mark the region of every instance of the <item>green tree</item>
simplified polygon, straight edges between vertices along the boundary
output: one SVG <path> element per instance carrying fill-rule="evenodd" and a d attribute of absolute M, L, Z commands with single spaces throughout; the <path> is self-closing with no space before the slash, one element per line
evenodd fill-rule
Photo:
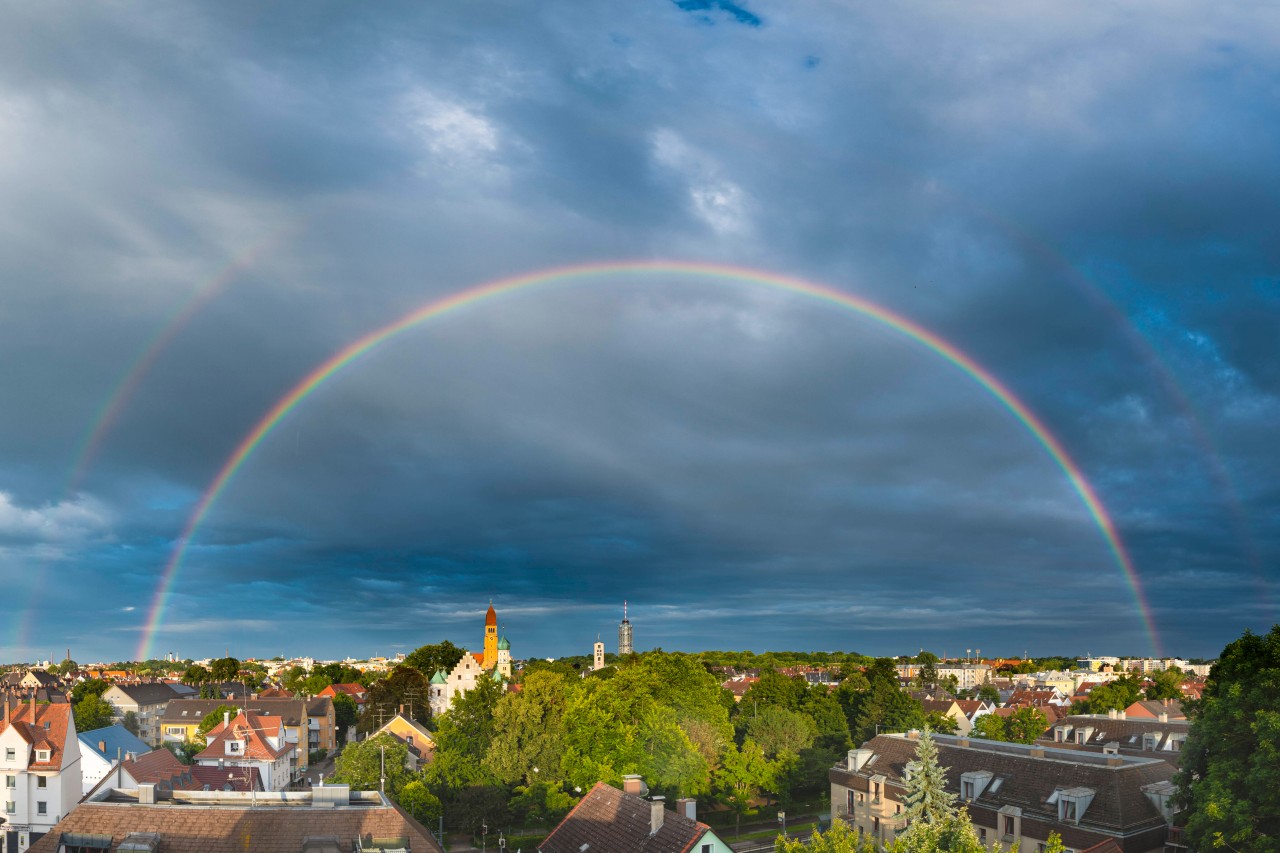
<path fill-rule="evenodd" d="M 545 781 L 538 781 L 525 786 L 519 786 L 514 789 L 515 794 L 510 802 L 510 807 L 514 815 L 524 820 L 526 824 L 538 824 L 546 826 L 552 826 L 559 823 L 575 805 L 578 800 L 566 792 L 557 784 Z"/>
<path fill-rule="evenodd" d="M 240 670 L 240 661 L 233 657 L 225 657 L 225 658 L 213 660 L 210 665 L 210 676 L 212 680 L 221 682 L 230 681 L 238 679 Z"/>
<path fill-rule="evenodd" d="M 99 696 L 87 693 L 81 700 L 74 705 L 73 713 L 76 729 L 82 733 L 112 725 L 114 713 L 114 707 Z"/>
<path fill-rule="evenodd" d="M 194 685 L 206 683 L 212 679 L 212 675 L 208 669 L 203 666 L 196 664 L 192 664 L 183 672 L 183 679 L 186 683 Z"/>
<path fill-rule="evenodd" d="M 973 737 L 997 741 L 1008 741 L 1008 734 L 1004 718 L 994 713 L 988 713 L 977 718 L 971 731 Z"/>
<path fill-rule="evenodd" d="M 216 708 L 205 716 L 197 728 L 197 733 L 202 736 L 207 734 L 211 730 L 224 722 L 224 714 L 229 714 L 230 719 L 234 719 L 238 715 L 240 710 L 237 706 L 230 704 L 221 704 Z"/>
<path fill-rule="evenodd" d="M 1095 686 L 1090 692 L 1085 702 L 1084 713 L 1105 714 L 1111 710 L 1124 710 L 1140 698 L 1142 682 L 1129 674 L 1113 681 Z"/>
<path fill-rule="evenodd" d="M 926 727 L 935 732 L 945 734 L 954 734 L 958 728 L 958 722 L 952 717 L 940 711 L 930 711 L 925 714 L 926 720 Z"/>
<path fill-rule="evenodd" d="M 920 666 L 919 679 L 922 686 L 927 687 L 933 687 L 937 685 L 939 678 L 937 666 L 939 660 L 937 656 L 930 652 L 926 651 L 922 651 L 915 659 Z"/>
<path fill-rule="evenodd" d="M 868 688 L 861 691 L 848 689 L 843 684 L 835 693 L 844 708 L 854 742 L 861 743 L 871 738 L 879 731 L 892 731 L 899 732 L 922 727 L 925 722 L 923 709 L 920 702 L 899 689 L 896 671 L 892 659 L 883 658 L 878 660 L 866 672 Z"/>
<path fill-rule="evenodd" d="M 522 691 L 503 695 L 498 701 L 494 713 L 495 733 L 485 758 L 485 766 L 502 782 L 531 784 L 536 780 L 561 780 L 561 761 L 564 750 L 564 720 L 565 696 L 572 682 L 558 672 L 540 671 L 525 678 Z"/>
<path fill-rule="evenodd" d="M 412 778 L 406 767 L 408 748 L 403 742 L 389 735 L 380 734 L 360 742 L 348 745 L 338 756 L 332 781 L 339 784 L 349 784 L 353 790 L 372 791 L 380 790 L 381 778 L 385 773 L 385 790 L 394 800 L 400 791 Z"/>
<path fill-rule="evenodd" d="M 1280 849 L 1280 740 L 1280 624 L 1263 637 L 1248 631 L 1226 647 L 1211 671 L 1200 699 L 1184 703 L 1192 726 L 1182 749 L 1175 802 L 1185 813 L 1187 837 L 1192 847 L 1204 850 L 1219 846 L 1243 853 L 1258 853 Z"/>
<path fill-rule="evenodd" d="M 66 676 L 72 675 L 79 670 L 79 665 L 73 660 L 69 658 L 65 658 L 54 670 L 59 674 Z"/>
<path fill-rule="evenodd" d="M 869 834 L 860 838 L 844 821 L 835 821 L 826 832 L 813 831 L 809 839 L 785 839 L 780 836 L 775 840 L 775 853 L 876 853 L 876 846 Z"/>
<path fill-rule="evenodd" d="M 90 679 L 85 681 L 77 683 L 73 688 L 70 700 L 73 704 L 79 704 L 87 696 L 91 696 L 99 697 L 109 689 L 111 685 L 109 682 L 99 679 Z M 78 723 L 77 728 L 81 730 L 85 730 Z"/>
<path fill-rule="evenodd" d="M 358 730 L 364 734 L 375 732 L 403 705 L 407 715 L 424 724 L 431 723 L 428 679 L 417 669 L 405 666 L 397 666 L 385 677 L 373 683 L 369 688 L 366 704 L 358 723 Z"/>
<path fill-rule="evenodd" d="M 920 732 L 916 750 L 916 760 L 909 765 L 910 775 L 906 782 L 904 801 L 906 818 L 911 822 L 938 823 L 955 812 L 956 796 L 946 790 L 945 769 L 939 764 L 936 744 L 929 729 Z"/>
<path fill-rule="evenodd" d="M 1185 680 L 1185 676 L 1179 668 L 1172 666 L 1167 669 L 1156 673 L 1151 678 L 1151 682 L 1145 690 L 1145 698 L 1149 700 L 1181 699 L 1183 695 L 1181 689 L 1181 685 Z"/>
<path fill-rule="evenodd" d="M 452 671 L 466 652 L 446 639 L 440 643 L 421 646 L 405 657 L 404 665 L 415 668 L 429 678 L 439 670 L 443 670 L 446 674 Z"/>
<path fill-rule="evenodd" d="M 454 790 L 476 786 L 492 784 L 493 776 L 484 764 L 496 732 L 495 713 L 498 702 L 505 691 L 502 685 L 488 678 L 481 678 L 472 689 L 454 696 L 450 708 L 437 720 L 435 758 L 426 771 L 432 785 Z"/>
<path fill-rule="evenodd" d="M 1016 710 L 1005 720 L 1005 731 L 1008 741 L 1026 744 L 1031 744 L 1045 733 L 1047 726 L 1047 719 L 1043 713 L 1036 708 L 1024 707 Z"/>
<path fill-rule="evenodd" d="M 976 695 L 976 699 L 998 705 L 1000 701 L 1000 695 L 998 689 L 989 681 L 985 681 L 979 688 Z"/>
<path fill-rule="evenodd" d="M 120 724 L 128 731 L 136 736 L 138 735 L 140 728 L 138 717 L 135 711 L 127 711 L 121 719 Z"/>
<path fill-rule="evenodd" d="M 759 708 L 774 706 L 789 709 L 797 709 L 800 705 L 807 687 L 802 680 L 788 677 L 774 670 L 764 670 L 757 681 L 745 692 L 739 706 L 743 713 L 749 715 Z"/>
<path fill-rule="evenodd" d="M 816 726 L 811 718 L 802 713 L 777 706 L 764 707 L 758 714 L 748 715 L 745 719 L 745 732 L 747 737 L 756 742 L 768 759 L 772 760 L 785 753 L 795 755 L 812 745 L 817 735 Z"/>
<path fill-rule="evenodd" d="M 343 693 L 339 693 L 332 698 L 335 712 L 335 725 L 337 740 L 340 746 L 346 743 L 350 727 L 356 725 L 359 711 L 354 699 Z"/>
<path fill-rule="evenodd" d="M 770 769 L 762 751 L 754 742 L 747 740 L 740 749 L 732 746 L 727 749 L 713 778 L 713 792 L 716 799 L 735 813 L 735 835 L 740 835 L 740 823 L 743 816 L 755 815 L 756 811 L 751 802 L 759 795 L 761 788 L 770 780 Z"/>
<path fill-rule="evenodd" d="M 400 806 L 406 810 L 411 816 L 421 824 L 429 828 L 435 826 L 442 813 L 441 801 L 419 780 L 415 779 L 404 784 L 399 790 L 397 800 Z"/>

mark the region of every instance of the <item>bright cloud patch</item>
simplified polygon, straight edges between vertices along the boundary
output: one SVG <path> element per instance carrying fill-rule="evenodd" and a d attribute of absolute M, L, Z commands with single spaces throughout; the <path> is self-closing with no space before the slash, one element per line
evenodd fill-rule
<path fill-rule="evenodd" d="M 109 521 L 106 511 L 96 500 L 83 496 L 77 496 L 74 500 L 51 504 L 36 508 L 25 508 L 18 505 L 9 493 L 0 491 L 0 535 L 11 538 L 27 540 L 60 541 L 80 539 L 104 530 L 108 525 Z"/>

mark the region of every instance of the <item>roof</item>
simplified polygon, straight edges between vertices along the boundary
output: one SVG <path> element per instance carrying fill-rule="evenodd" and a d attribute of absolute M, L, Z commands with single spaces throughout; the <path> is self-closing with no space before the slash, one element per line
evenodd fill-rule
<path fill-rule="evenodd" d="M 34 705 L 34 721 L 32 717 L 33 708 L 29 703 L 11 709 L 11 718 L 0 723 L 0 734 L 13 727 L 37 750 L 48 749 L 51 755 L 47 761 L 36 761 L 34 753 L 29 768 L 33 770 L 61 770 L 65 751 L 65 745 L 68 729 L 74 730 L 70 704 Z"/>
<path fill-rule="evenodd" d="M 498 650 L 510 650 L 510 644 L 505 634 L 499 639 L 497 646 Z"/>
<path fill-rule="evenodd" d="M 88 802 L 76 807 L 29 849 L 34 853 L 56 853 L 63 833 L 110 835 L 113 850 L 132 832 L 152 832 L 159 835 L 164 853 L 242 853 L 251 844 L 253 850 L 299 852 L 307 839 L 329 836 L 338 838 L 337 850 L 349 853 L 356 838 L 371 839 L 406 839 L 411 853 L 428 853 L 441 850 L 429 833 L 405 812 L 384 799 L 375 804 L 320 808 L 312 806 L 274 804 L 259 794 L 257 805 L 200 805 L 165 802 L 144 806 L 133 802 Z"/>
<path fill-rule="evenodd" d="M 195 756 L 196 761 L 226 759 L 229 755 L 225 742 L 232 740 L 241 740 L 245 741 L 243 751 L 235 754 L 235 758 L 272 761 L 295 749 L 292 744 L 282 743 L 280 747 L 273 746 L 267 741 L 268 737 L 281 739 L 281 718 L 261 716 L 252 711 L 242 711 L 227 724 L 220 723 L 206 734 L 208 747 Z"/>
<path fill-rule="evenodd" d="M 120 724 L 79 733 L 78 737 L 83 749 L 91 751 L 108 761 L 114 762 L 118 757 L 131 753 L 139 756 L 152 751 L 152 747 L 131 733 Z"/>
<path fill-rule="evenodd" d="M 118 690 L 126 694 L 131 700 L 139 705 L 152 705 L 170 702 L 180 695 L 169 685 L 164 683 L 144 684 L 121 684 L 117 683 L 107 690 Z"/>
<path fill-rule="evenodd" d="M 292 698 L 259 698 L 247 700 L 205 699 L 178 699 L 169 703 L 161 720 L 162 725 L 183 725 L 198 724 L 210 713 L 222 706 L 230 705 L 240 709 L 248 709 L 262 716 L 279 717 L 286 726 L 296 727 L 304 724 L 307 704 L 304 700 Z"/>
<path fill-rule="evenodd" d="M 364 686 L 357 683 L 343 683 L 341 684 L 332 684 L 323 689 L 318 695 L 331 697 L 341 693 L 347 695 L 353 699 L 361 699 L 367 695 L 368 690 Z"/>
<path fill-rule="evenodd" d="M 447 684 L 447 674 L 441 669 L 436 672 L 430 679 L 430 683 L 435 684 Z"/>
<path fill-rule="evenodd" d="M 259 769 L 255 767 L 211 766 L 194 765 L 187 768 L 196 785 L 195 790 L 214 790 L 247 792 L 251 790 L 266 791 Z"/>
<path fill-rule="evenodd" d="M 608 853 L 612 851 L 633 851 L 637 853 L 686 853 L 709 830 L 708 826 L 668 810 L 664 810 L 662 827 L 656 833 L 650 834 L 652 802 L 634 794 L 628 794 L 600 781 L 574 808 L 538 848 L 541 853 Z"/>
<path fill-rule="evenodd" d="M 490 602 L 486 615 L 485 623 L 487 627 L 491 625 L 496 626 L 497 624 L 497 620 L 496 613 L 492 604 L 492 602 Z"/>
<path fill-rule="evenodd" d="M 1007 804 L 1021 807 L 1024 817 L 1058 824 L 1056 807 L 1048 802 L 1056 789 L 1088 788 L 1096 793 L 1079 828 L 1112 833 L 1129 833 L 1143 827 L 1164 827 L 1164 818 L 1143 792 L 1143 786 L 1171 779 L 1175 769 L 1154 757 L 1112 756 L 1046 747 L 975 740 L 968 740 L 942 735 L 933 735 L 939 752 L 938 762 L 946 768 L 948 791 L 959 792 L 962 773 L 984 770 L 1004 780 L 995 793 L 988 788 L 974 803 L 993 811 Z M 879 735 L 864 745 L 876 754 L 876 759 L 857 774 L 838 767 L 831 772 L 831 780 L 844 785 L 859 776 L 884 774 L 890 783 L 901 788 L 905 766 L 916 759 L 917 740 L 904 735 Z M 1119 760 L 1118 766 L 1108 765 L 1108 759 Z M 1032 752 L 1043 752 L 1043 758 Z"/>

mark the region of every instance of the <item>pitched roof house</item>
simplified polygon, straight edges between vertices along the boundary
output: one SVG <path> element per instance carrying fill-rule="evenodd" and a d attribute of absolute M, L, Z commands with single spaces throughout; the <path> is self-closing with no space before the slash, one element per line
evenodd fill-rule
<path fill-rule="evenodd" d="M 939 762 L 946 770 L 947 789 L 958 795 L 985 845 L 995 840 L 1007 845 L 1016 841 L 1024 852 L 1042 849 L 1052 831 L 1059 834 L 1066 848 L 1078 851 L 1111 840 L 1125 853 L 1145 853 L 1160 849 L 1168 836 L 1173 768 L 1165 762 L 1147 757 L 1096 754 L 1045 747 L 935 735 Z M 833 813 L 884 844 L 905 828 L 904 799 L 907 777 L 916 760 L 917 735 L 909 733 L 880 735 L 848 754 L 848 759 L 830 771 Z"/>
<path fill-rule="evenodd" d="M 647 800 L 641 796 L 642 784 L 639 777 L 626 777 L 627 793 L 602 782 L 597 783 L 539 846 L 539 853 L 612 853 L 616 851 L 633 851 L 637 853 L 731 853 L 730 849 L 708 826 L 680 813 L 667 811 L 662 798 Z"/>
<path fill-rule="evenodd" d="M 153 748 L 128 731 L 121 725 L 116 725 L 79 733 L 81 759 L 82 793 L 87 794 L 106 776 L 113 766 L 124 760 L 151 752 Z"/>
<path fill-rule="evenodd" d="M 159 851 L 166 853 L 242 853 L 247 849 L 281 853 L 375 853 L 398 850 L 410 853 L 440 853 L 440 847 L 425 828 L 379 792 L 351 792 L 346 785 L 334 785 L 301 792 L 265 792 L 177 791 L 165 793 L 144 784 L 136 792 L 105 787 L 66 816 L 32 847 L 32 853 L 58 853 L 66 847 L 73 849 Z"/>
<path fill-rule="evenodd" d="M 4 803 L 6 849 L 21 851 L 47 831 L 66 813 L 73 808 L 82 795 L 80 752 L 70 705 L 37 705 L 32 703 L 5 710 L 6 719 L 0 722 L 0 773 L 5 783 L 0 798 Z"/>
<path fill-rule="evenodd" d="M 195 756 L 196 763 L 201 766 L 221 768 L 232 767 L 253 767 L 261 773 L 264 785 L 268 791 L 284 790 L 291 781 L 290 760 L 297 747 L 285 739 L 285 729 L 281 718 L 260 715 L 252 711 L 242 711 L 232 719 L 229 712 L 224 712 L 224 722 L 216 726 L 207 733 L 207 748 Z"/>

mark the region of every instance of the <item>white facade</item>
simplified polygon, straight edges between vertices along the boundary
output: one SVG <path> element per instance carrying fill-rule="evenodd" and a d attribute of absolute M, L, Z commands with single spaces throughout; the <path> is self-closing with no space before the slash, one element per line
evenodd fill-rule
<path fill-rule="evenodd" d="M 430 690 L 430 703 L 433 716 L 439 716 L 447 711 L 454 697 L 475 687 L 479 679 L 484 676 L 484 671 L 474 655 L 465 651 L 463 657 L 445 679 L 444 684 L 432 683 Z"/>
<path fill-rule="evenodd" d="M 3 801 L 4 833 L 16 835 L 17 850 L 22 853 L 39 837 L 50 830 L 82 797 L 80 752 L 73 721 L 69 712 L 67 730 L 60 769 L 54 770 L 35 769 L 30 766 L 40 760 L 37 750 L 11 725 L 0 736 L 0 778 L 4 786 L 0 797 Z"/>

